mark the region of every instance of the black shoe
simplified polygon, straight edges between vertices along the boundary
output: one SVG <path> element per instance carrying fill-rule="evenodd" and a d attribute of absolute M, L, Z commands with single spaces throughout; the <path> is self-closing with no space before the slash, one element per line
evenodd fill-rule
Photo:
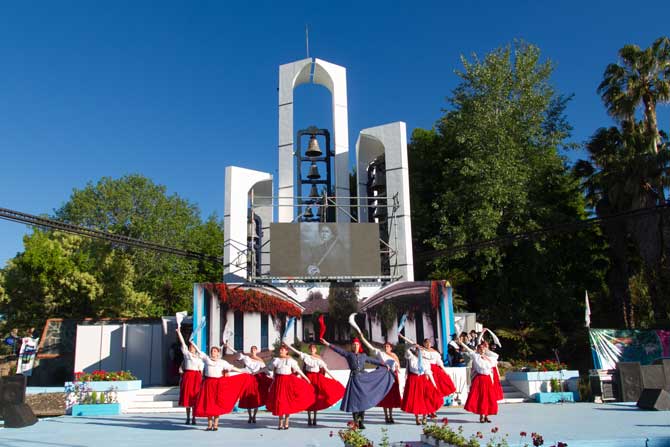
<path fill-rule="evenodd" d="M 363 424 L 362 419 L 358 425 L 359 429 L 366 429 L 365 425 Z"/>
<path fill-rule="evenodd" d="M 247 423 L 248 422 L 250 425 L 252 422 L 252 417 L 250 416 L 249 415 Z"/>
<path fill-rule="evenodd" d="M 196 425 L 196 421 L 197 420 L 193 419 L 192 418 L 191 425 Z"/>
<path fill-rule="evenodd" d="M 185 424 L 188 425 L 190 424 L 190 421 L 187 417 Z"/>
<path fill-rule="evenodd" d="M 391 419 L 390 417 L 389 421 L 391 424 L 395 424 L 395 423 L 392 417 Z"/>
<path fill-rule="evenodd" d="M 252 418 L 252 423 L 256 424 L 256 417 L 255 414 Z"/>

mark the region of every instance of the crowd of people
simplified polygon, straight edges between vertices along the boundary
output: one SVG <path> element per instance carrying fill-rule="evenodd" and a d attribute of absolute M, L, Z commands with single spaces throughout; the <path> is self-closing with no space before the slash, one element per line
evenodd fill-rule
<path fill-rule="evenodd" d="M 340 410 L 352 414 L 354 422 L 361 429 L 365 429 L 365 412 L 372 407 L 383 407 L 386 423 L 394 424 L 393 409 L 414 415 L 416 425 L 425 424 L 428 418 L 434 418 L 445 399 L 456 391 L 453 381 L 445 371 L 441 354 L 434 349 L 430 340 L 426 338 L 421 345 L 412 343 L 405 352 L 406 372 L 404 391 L 400 392 L 400 360 L 388 342 L 383 345 L 383 350 L 375 347 L 359 332 L 359 338 L 353 338 L 349 352 L 321 338 L 320 342 L 345 359 L 350 372 L 346 387 L 337 381 L 320 355 L 316 344 L 309 344 L 309 354 L 301 352 L 286 344 L 280 346 L 279 355 L 266 364 L 258 355 L 258 347 L 252 346 L 249 354 L 239 353 L 227 346 L 211 348 L 209 353 L 202 353 L 194 343 L 187 344 L 178 328 L 177 332 L 183 357 L 179 404 L 186 408 L 186 424 L 196 425 L 196 417 L 207 417 L 207 431 L 217 431 L 221 415 L 229 413 L 237 406 L 248 411 L 248 424 L 255 424 L 258 409 L 263 406 L 278 418 L 278 430 L 290 429 L 290 415 L 307 411 L 309 426 L 317 426 L 317 413 L 341 401 Z M 461 359 L 472 366 L 472 382 L 464 410 L 480 415 L 481 423 L 491 422 L 489 416 L 497 414 L 499 400 L 503 399 L 497 366 L 497 355 L 480 335 L 463 333 L 452 342 L 449 357 L 455 361 Z M 245 367 L 238 368 L 221 358 L 229 349 Z M 292 351 L 302 360 L 303 367 L 291 356 Z M 366 371 L 366 364 L 374 365 L 377 369 Z M 371 356 L 363 351 L 363 344 L 369 349 Z"/>

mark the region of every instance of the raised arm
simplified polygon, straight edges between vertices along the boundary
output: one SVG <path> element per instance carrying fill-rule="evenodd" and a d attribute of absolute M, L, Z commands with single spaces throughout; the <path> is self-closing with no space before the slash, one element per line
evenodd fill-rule
<path fill-rule="evenodd" d="M 291 345 L 287 343 L 286 346 L 293 352 L 301 357 L 302 357 L 303 353 L 300 351 L 296 349 Z"/>
<path fill-rule="evenodd" d="M 458 344 L 464 348 L 464 349 L 470 353 L 474 353 L 475 351 L 458 339 Z"/>
<path fill-rule="evenodd" d="M 176 329 L 176 332 L 179 340 L 181 344 L 182 349 L 184 350 L 188 350 L 188 348 L 182 335 L 180 329 Z"/>
<path fill-rule="evenodd" d="M 367 340 L 366 339 L 361 331 L 360 330 L 358 331 L 359 337 L 363 344 L 371 351 L 377 353 L 378 349 L 376 348 Z"/>

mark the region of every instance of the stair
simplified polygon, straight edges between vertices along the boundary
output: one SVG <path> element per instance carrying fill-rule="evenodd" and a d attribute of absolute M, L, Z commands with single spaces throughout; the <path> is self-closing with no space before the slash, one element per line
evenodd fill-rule
<path fill-rule="evenodd" d="M 148 388 L 143 388 L 137 392 L 132 400 L 128 402 L 124 412 L 128 414 L 149 413 L 167 413 L 184 412 L 183 408 L 178 407 L 179 391 L 179 387 L 152 387 Z"/>
<path fill-rule="evenodd" d="M 521 403 L 527 400 L 525 395 L 519 391 L 505 379 L 501 377 L 501 383 L 503 390 L 504 399 L 498 403 Z"/>

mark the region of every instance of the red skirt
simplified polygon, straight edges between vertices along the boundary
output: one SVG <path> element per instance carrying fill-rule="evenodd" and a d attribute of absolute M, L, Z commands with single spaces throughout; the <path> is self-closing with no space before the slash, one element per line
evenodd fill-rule
<path fill-rule="evenodd" d="M 465 404 L 464 409 L 469 412 L 481 415 L 495 415 L 498 411 L 498 406 L 495 394 L 493 381 L 489 375 L 485 375 L 477 374 L 473 380 L 470 389 L 467 400 Z"/>
<path fill-rule="evenodd" d="M 282 416 L 300 412 L 308 409 L 314 403 L 315 399 L 314 389 L 307 381 L 292 374 L 282 375 L 276 374 L 269 390 L 266 407 L 274 416 Z"/>
<path fill-rule="evenodd" d="M 399 381 L 398 372 L 396 371 L 394 375 L 395 377 L 395 382 L 390 390 L 382 400 L 377 405 L 378 407 L 389 408 L 399 408 L 402 402 L 401 399 L 399 387 Z"/>
<path fill-rule="evenodd" d="M 498 369 L 499 368 L 495 367 L 493 369 L 493 374 L 494 390 L 497 402 L 504 399 L 504 394 L 500 380 Z"/>
<path fill-rule="evenodd" d="M 310 381 L 314 390 L 315 400 L 313 404 L 306 410 L 311 411 L 318 411 L 326 409 L 338 402 L 343 397 L 345 390 L 344 386 L 337 381 L 321 373 L 307 372 L 306 375 Z"/>
<path fill-rule="evenodd" d="M 443 398 L 427 376 L 423 374 L 419 375 L 407 372 L 402 402 L 400 407 L 402 411 L 418 415 L 425 415 L 437 412 L 443 403 Z"/>
<path fill-rule="evenodd" d="M 200 390 L 202 382 L 202 373 L 198 370 L 186 370 L 181 377 L 180 386 L 180 392 L 178 405 L 182 407 L 194 407 L 197 402 L 198 394 Z"/>
<path fill-rule="evenodd" d="M 455 392 L 456 388 L 452 380 L 446 373 L 443 368 L 436 364 L 431 364 L 431 369 L 434 380 L 437 387 L 442 396 L 448 396 Z"/>
<path fill-rule="evenodd" d="M 205 377 L 194 410 L 194 415 L 198 417 L 214 417 L 231 412 L 242 393 L 252 379 L 250 374 L 239 374 L 237 375 L 217 378 Z"/>
<path fill-rule="evenodd" d="M 253 376 L 245 390 L 243 391 L 238 404 L 239 407 L 245 409 L 251 409 L 260 407 L 266 404 L 269 388 L 273 380 L 263 373 L 258 373 Z"/>

